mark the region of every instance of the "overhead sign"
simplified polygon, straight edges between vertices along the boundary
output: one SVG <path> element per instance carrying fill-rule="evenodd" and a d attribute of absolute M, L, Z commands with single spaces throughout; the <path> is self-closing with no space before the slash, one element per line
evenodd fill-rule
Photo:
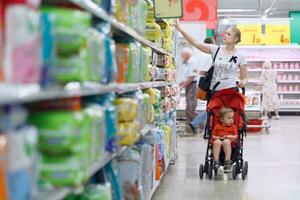
<path fill-rule="evenodd" d="M 206 28 L 208 29 L 212 29 L 216 28 L 217 24 L 217 0 L 184 0 L 183 3 L 183 16 L 181 20 L 186 21 L 202 21 L 206 23 Z"/>
<path fill-rule="evenodd" d="M 183 5 L 182 0 L 154 0 L 154 12 L 155 18 L 179 18 L 183 16 Z"/>
<path fill-rule="evenodd" d="M 264 25 L 265 31 L 264 35 L 262 32 L 262 24 L 239 24 L 236 26 L 240 29 L 241 33 L 241 40 L 240 44 L 243 45 L 277 45 L 290 44 L 290 24 L 266 24 Z"/>
<path fill-rule="evenodd" d="M 277 24 L 270 24 L 266 26 L 266 33 L 268 36 L 266 39 L 266 44 L 272 44 L 277 45 L 290 44 L 290 24 L 285 24 L 281 25 Z"/>
<path fill-rule="evenodd" d="M 263 40 L 261 32 L 261 24 L 239 24 L 238 23 L 237 28 L 239 28 L 241 32 L 241 40 L 240 44 L 243 45 L 259 45 L 263 43 L 262 39 Z"/>

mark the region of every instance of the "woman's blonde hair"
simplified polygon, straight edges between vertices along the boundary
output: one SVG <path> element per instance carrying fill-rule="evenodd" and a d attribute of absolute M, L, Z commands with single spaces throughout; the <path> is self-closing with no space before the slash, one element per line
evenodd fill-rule
<path fill-rule="evenodd" d="M 219 121 L 221 121 L 227 113 L 233 113 L 234 112 L 231 108 L 225 107 L 221 108 L 221 110 L 219 112 Z"/>
<path fill-rule="evenodd" d="M 241 31 L 235 26 L 231 26 L 229 27 L 233 32 L 235 37 L 239 38 L 238 39 L 236 43 L 237 45 L 240 41 L 241 43 Z"/>

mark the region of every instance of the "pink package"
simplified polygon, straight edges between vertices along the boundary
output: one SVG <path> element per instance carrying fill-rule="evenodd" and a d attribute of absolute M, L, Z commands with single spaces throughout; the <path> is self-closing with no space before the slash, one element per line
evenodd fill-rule
<path fill-rule="evenodd" d="M 294 86 L 293 85 L 289 85 L 288 88 L 289 91 L 294 91 Z"/>
<path fill-rule="evenodd" d="M 289 67 L 291 68 L 289 69 L 295 69 L 295 67 L 294 63 L 291 62 Z"/>
<path fill-rule="evenodd" d="M 277 63 L 273 63 L 273 69 L 277 69 L 278 67 Z"/>
<path fill-rule="evenodd" d="M 295 69 L 299 69 L 300 67 L 299 63 L 295 63 Z"/>
<path fill-rule="evenodd" d="M 289 64 L 288 63 L 284 63 L 284 69 L 289 69 Z"/>
<path fill-rule="evenodd" d="M 291 74 L 289 74 L 287 78 L 289 80 L 293 80 L 293 75 Z"/>
<path fill-rule="evenodd" d="M 299 84 L 296 84 L 294 90 L 295 88 L 295 91 L 299 92 L 300 87 Z"/>
<path fill-rule="evenodd" d="M 294 75 L 294 80 L 299 80 L 300 78 L 300 76 L 298 75 Z"/>
<path fill-rule="evenodd" d="M 287 79 L 287 75 L 285 74 L 284 73 L 281 77 L 281 80 L 286 80 Z"/>
<path fill-rule="evenodd" d="M 282 91 L 288 91 L 288 89 L 286 85 L 285 84 L 282 88 Z"/>
<path fill-rule="evenodd" d="M 28 9 L 25 4 L 18 4 L 14 5 L 10 5 L 6 10 L 5 15 L 6 29 L 5 33 L 6 39 L 5 50 L 4 65 L 5 77 L 6 81 L 16 83 L 35 83 L 39 82 L 40 78 L 41 64 L 41 41 L 39 21 L 39 13 L 36 11 Z"/>
<path fill-rule="evenodd" d="M 280 69 L 284 69 L 284 67 L 283 63 L 279 63 L 279 65 Z"/>

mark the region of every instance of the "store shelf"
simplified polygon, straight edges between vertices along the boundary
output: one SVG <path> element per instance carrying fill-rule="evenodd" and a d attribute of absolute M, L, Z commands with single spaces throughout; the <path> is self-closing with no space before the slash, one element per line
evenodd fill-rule
<path fill-rule="evenodd" d="M 274 69 L 275 71 L 280 72 L 300 72 L 300 69 Z M 249 69 L 246 71 L 251 72 L 261 72 L 264 70 L 260 69 Z"/>
<path fill-rule="evenodd" d="M 300 83 L 300 80 L 279 80 L 278 83 Z"/>
<path fill-rule="evenodd" d="M 279 80 L 278 83 L 300 83 L 300 80 Z M 250 83 L 259 83 L 259 80 L 251 80 L 247 81 Z"/>
<path fill-rule="evenodd" d="M 45 100 L 83 96 L 87 96 L 103 94 L 113 92 L 120 93 L 124 93 L 141 89 L 153 88 L 158 87 L 162 87 L 173 84 L 168 82 L 160 81 L 154 81 L 152 82 L 131 83 L 119 84 L 115 83 L 104 85 L 97 83 L 93 83 L 89 82 L 80 84 L 81 83 L 69 83 L 64 87 L 58 88 L 52 88 L 47 90 L 43 90 L 38 84 L 17 85 L 7 84 L 0 84 L 0 105 L 22 103 L 27 103 Z"/>
<path fill-rule="evenodd" d="M 83 186 L 78 186 L 80 187 L 68 187 L 60 188 L 48 191 L 39 191 L 37 195 L 36 200 L 60 200 L 67 196 L 68 195 L 74 193 L 79 193 L 83 191 Z M 102 168 L 108 163 L 127 150 L 128 148 L 127 146 L 123 146 L 120 150 L 116 152 L 111 154 L 107 154 L 102 158 L 98 161 L 92 165 L 89 171 L 89 177 L 93 176 L 97 171 Z M 147 125 L 141 130 L 140 134 L 140 138 L 144 137 L 146 135 L 152 130 L 154 126 L 152 125 Z"/>
<path fill-rule="evenodd" d="M 152 48 L 156 53 L 164 54 L 173 57 L 172 55 L 162 48 L 160 48 L 155 45 L 150 41 L 146 39 L 140 35 L 134 30 L 130 27 L 120 22 L 114 17 L 106 13 L 107 12 L 90 0 L 69 0 L 71 1 L 82 8 L 100 18 L 108 22 L 114 27 L 130 36 L 143 44 L 148 46 Z"/>
<path fill-rule="evenodd" d="M 278 94 L 300 94 L 300 91 L 288 92 L 290 91 L 278 91 Z"/>
<path fill-rule="evenodd" d="M 280 58 L 275 58 L 273 59 L 268 59 L 268 61 L 273 62 L 300 62 L 300 59 L 298 58 L 294 59 L 288 58 L 290 59 Z M 250 58 L 246 58 L 247 60 L 247 62 L 265 62 L 266 60 L 259 58 L 260 59 Z"/>

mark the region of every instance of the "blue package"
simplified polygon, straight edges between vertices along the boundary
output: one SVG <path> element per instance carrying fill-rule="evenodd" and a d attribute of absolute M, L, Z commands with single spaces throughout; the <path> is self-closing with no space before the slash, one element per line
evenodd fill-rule
<path fill-rule="evenodd" d="M 9 172 L 7 175 L 7 179 L 9 190 L 9 194 L 10 200 L 29 200 L 31 199 L 30 190 L 30 178 L 26 170 L 20 170 L 13 172 Z"/>
<path fill-rule="evenodd" d="M 42 39 L 42 71 L 40 83 L 42 87 L 46 87 L 50 85 L 50 84 L 54 82 L 53 76 L 51 74 L 52 61 L 53 53 L 53 36 L 51 30 L 51 21 L 48 13 L 43 13 L 41 16 Z"/>
<path fill-rule="evenodd" d="M 123 196 L 120 188 L 120 184 L 117 172 L 115 161 L 110 161 L 104 168 L 104 170 L 106 181 L 110 182 L 112 187 L 113 197 L 114 200 L 122 200 L 122 196 Z"/>

